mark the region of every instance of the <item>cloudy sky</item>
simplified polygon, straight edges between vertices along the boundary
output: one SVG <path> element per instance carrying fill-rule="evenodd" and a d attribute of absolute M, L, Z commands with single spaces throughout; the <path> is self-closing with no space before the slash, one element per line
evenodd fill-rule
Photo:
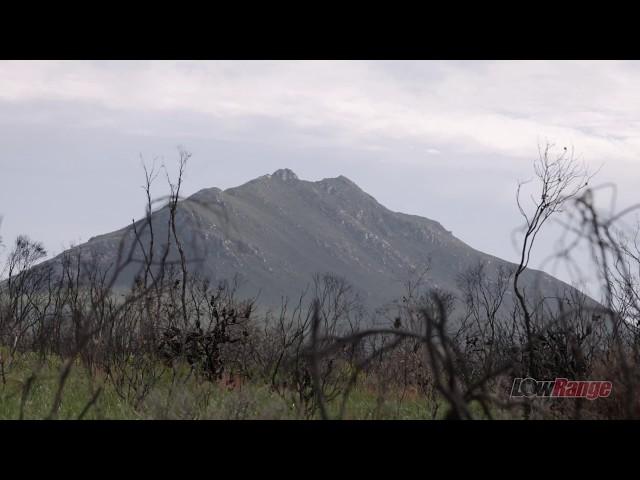
<path fill-rule="evenodd" d="M 620 207 L 633 202 L 640 179 L 640 62 L 488 61 L 417 62 L 383 61 L 111 62 L 24 62 L 0 61 L 0 232 L 6 245 L 20 232 L 43 241 L 52 254 L 72 244 L 123 226 L 143 212 L 141 159 L 174 165 L 179 144 L 193 152 L 184 187 L 186 195 L 214 185 L 225 189 L 286 166 L 308 181 L 344 174 L 390 209 L 434 218 L 473 247 L 510 260 L 517 258 L 510 234 L 521 223 L 514 200 L 517 181 L 531 178 L 531 165 L 541 141 L 574 148 L 579 158 L 598 171 L 597 183 L 616 182 Z M 544 237 L 532 262 L 537 266 L 554 249 L 554 230 Z"/>

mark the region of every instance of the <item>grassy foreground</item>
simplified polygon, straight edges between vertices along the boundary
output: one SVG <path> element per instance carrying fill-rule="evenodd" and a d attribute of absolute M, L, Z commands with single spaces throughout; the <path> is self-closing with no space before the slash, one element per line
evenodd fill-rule
<path fill-rule="evenodd" d="M 270 390 L 267 386 L 248 383 L 230 386 L 222 382 L 208 382 L 197 379 L 186 369 L 177 376 L 167 368 L 141 401 L 136 406 L 100 373 L 91 373 L 77 361 L 73 363 L 65 380 L 60 382 L 66 365 L 59 358 L 50 356 L 42 363 L 34 353 L 23 353 L 16 357 L 0 386 L 0 419 L 231 419 L 308 419 L 295 404 L 293 394 L 288 398 Z M 378 392 L 364 386 L 357 386 L 347 399 L 344 419 L 441 419 L 444 414 L 444 407 L 415 394 L 395 392 Z M 329 415 L 334 419 L 339 412 L 341 397 L 328 404 Z M 319 418 L 317 414 L 310 418 Z"/>

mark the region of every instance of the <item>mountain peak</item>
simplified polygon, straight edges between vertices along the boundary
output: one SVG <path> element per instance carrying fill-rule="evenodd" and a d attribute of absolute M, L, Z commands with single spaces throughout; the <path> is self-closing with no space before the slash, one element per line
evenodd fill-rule
<path fill-rule="evenodd" d="M 402 286 L 410 272 L 429 267 L 429 276 L 426 288 L 436 287 L 461 295 L 458 277 L 480 261 L 512 269 L 511 264 L 473 249 L 455 237 L 434 220 L 388 210 L 344 175 L 315 181 L 299 180 L 292 170 L 284 168 L 223 191 L 217 188 L 204 189 L 188 198 L 193 202 L 180 205 L 178 223 L 188 258 L 198 259 L 194 272 L 210 280 L 232 279 L 239 274 L 245 283 L 242 291 L 253 297 L 259 291 L 261 305 L 279 308 L 282 297 L 297 298 L 315 273 L 330 272 L 346 279 L 365 295 L 368 307 L 375 308 L 403 294 Z M 135 242 L 140 248 L 152 238 L 149 229 L 134 238 L 127 228 L 94 238 L 86 247 L 107 268 L 118 259 L 119 241 Z M 554 296 L 567 286 L 549 277 L 539 277 L 532 270 L 524 282 L 533 289 L 541 288 L 546 297 Z M 157 238 L 171 238 L 167 221 L 168 209 L 162 209 L 152 213 L 153 233 Z M 132 285 L 138 266 L 133 263 L 118 279 L 118 285 Z M 153 245 L 162 252 L 162 242 Z M 63 261 L 65 257 L 56 257 L 55 263 Z M 142 259 L 143 251 L 138 250 L 137 257 Z"/>
<path fill-rule="evenodd" d="M 298 176 L 291 170 L 287 168 L 283 168 L 285 169 L 279 169 L 275 171 L 272 175 L 272 177 L 277 178 L 284 181 L 297 180 L 298 180 Z"/>
<path fill-rule="evenodd" d="M 336 178 L 336 179 L 342 182 L 355 187 L 359 188 L 353 181 L 343 175 L 341 175 Z"/>
<path fill-rule="evenodd" d="M 330 189 L 334 189 L 336 187 L 343 189 L 345 187 L 359 191 L 362 191 L 358 185 L 353 182 L 353 181 L 342 175 L 337 177 L 325 178 L 319 181 L 318 183 L 323 184 Z"/>

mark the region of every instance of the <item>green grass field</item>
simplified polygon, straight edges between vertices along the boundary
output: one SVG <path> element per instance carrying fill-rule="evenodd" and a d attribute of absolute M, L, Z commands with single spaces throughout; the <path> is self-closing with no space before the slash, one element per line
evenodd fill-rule
<path fill-rule="evenodd" d="M 176 378 L 167 368 L 138 405 L 119 394 L 115 386 L 102 375 L 90 372 L 77 361 L 73 364 L 61 389 L 61 374 L 64 369 L 64 362 L 51 356 L 42 364 L 34 353 L 17 355 L 0 386 L 0 419 L 79 419 L 299 419 L 306 418 L 295 405 L 294 395 L 284 398 L 266 386 L 247 383 L 230 387 L 222 383 L 197 380 L 186 369 Z M 345 410 L 344 419 L 398 420 L 431 419 L 441 419 L 446 412 L 444 404 L 439 405 L 415 394 L 387 392 L 383 395 L 363 386 L 358 386 L 349 395 Z M 330 418 L 336 418 L 340 410 L 341 397 L 327 405 Z M 54 407 L 59 392 L 58 409 Z"/>
<path fill-rule="evenodd" d="M 0 419 L 80 419 L 297 419 L 306 418 L 296 405 L 293 395 L 283 397 L 266 386 L 244 383 L 231 388 L 220 383 L 197 380 L 187 369 L 176 376 L 167 368 L 140 402 L 128 401 L 125 394 L 119 394 L 113 383 L 98 373 L 91 374 L 78 362 L 73 363 L 66 380 L 61 387 L 61 373 L 64 369 L 64 362 L 51 356 L 42 363 L 35 354 L 19 354 L 5 375 L 4 381 L 0 386 Z M 387 392 L 383 395 L 363 386 L 358 386 L 349 395 L 346 405 L 344 419 L 425 419 L 442 418 L 447 408 L 417 395 L 398 392 Z M 342 398 L 338 398 L 327 405 L 330 418 L 337 418 Z M 59 395 L 58 409 L 53 408 Z"/>

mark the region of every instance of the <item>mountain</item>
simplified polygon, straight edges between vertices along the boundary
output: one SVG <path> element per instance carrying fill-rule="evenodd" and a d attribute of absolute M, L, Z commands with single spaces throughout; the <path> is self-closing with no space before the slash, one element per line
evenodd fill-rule
<path fill-rule="evenodd" d="M 356 287 L 369 307 L 377 307 L 403 294 L 405 281 L 428 266 L 427 285 L 454 292 L 458 291 L 456 280 L 460 274 L 480 261 L 486 263 L 489 274 L 500 266 L 515 267 L 510 263 L 471 248 L 433 219 L 390 211 L 344 176 L 314 182 L 301 180 L 290 169 L 281 169 L 225 191 L 215 188 L 204 189 L 181 201 L 177 209 L 176 224 L 187 258 L 193 260 L 189 269 L 213 279 L 229 279 L 238 273 L 243 281 L 242 292 L 251 295 L 260 292 L 259 303 L 263 305 L 279 305 L 282 296 L 297 297 L 315 273 L 334 273 L 345 278 Z M 117 231 L 96 237 L 75 248 L 84 254 L 88 253 L 106 265 L 115 260 L 121 238 L 129 245 L 135 240 L 131 226 Z M 544 273 L 531 270 L 522 277 L 528 291 L 535 286 L 544 294 L 554 295 L 570 286 Z M 165 206 L 151 216 L 157 247 L 167 240 L 169 212 Z M 131 285 L 138 265 L 123 270 L 118 282 L 122 286 Z M 149 238 L 148 229 L 140 233 L 141 242 L 147 246 Z M 177 253 L 173 250 L 168 259 L 177 260 Z M 513 298 L 510 289 L 506 297 Z"/>

